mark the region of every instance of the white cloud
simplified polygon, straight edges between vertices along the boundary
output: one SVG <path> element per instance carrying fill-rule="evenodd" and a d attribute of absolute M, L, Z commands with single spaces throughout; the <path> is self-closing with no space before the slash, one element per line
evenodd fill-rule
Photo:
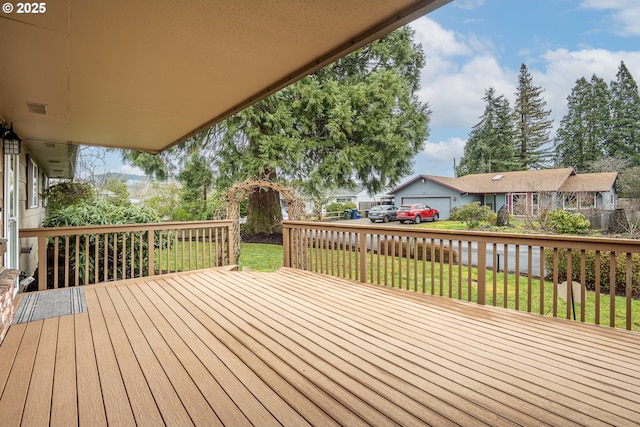
<path fill-rule="evenodd" d="M 470 127 L 476 124 L 484 109 L 484 91 L 490 87 L 494 87 L 497 93 L 509 97 L 515 90 L 515 71 L 502 69 L 493 53 L 494 47 L 490 41 L 473 35 L 464 36 L 443 28 L 431 19 L 424 17 L 411 25 L 416 31 L 416 38 L 422 45 L 426 55 L 427 61 L 421 77 L 422 88 L 419 94 L 421 101 L 429 103 L 432 111 L 431 127 L 444 126 Z"/>
<path fill-rule="evenodd" d="M 629 36 L 640 35 L 640 26 L 637 25 L 640 20 L 640 3 L 636 0 L 582 0 L 581 7 L 585 9 L 606 10 L 611 10 L 611 18 L 614 23 L 612 30 L 620 35 Z"/>
<path fill-rule="evenodd" d="M 445 141 L 431 142 L 427 141 L 424 151 L 428 156 L 429 160 L 441 163 L 447 163 L 452 162 L 454 158 L 459 159 L 463 154 L 466 141 L 460 138 L 455 137 Z"/>

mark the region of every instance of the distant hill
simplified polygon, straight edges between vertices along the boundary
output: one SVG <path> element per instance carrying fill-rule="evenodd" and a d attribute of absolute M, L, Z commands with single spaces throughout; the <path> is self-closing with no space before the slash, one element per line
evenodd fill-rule
<path fill-rule="evenodd" d="M 143 175 L 126 174 L 113 172 L 107 172 L 108 173 L 94 175 L 96 182 L 103 182 L 109 179 L 123 179 L 126 181 L 150 181 L 150 177 Z"/>

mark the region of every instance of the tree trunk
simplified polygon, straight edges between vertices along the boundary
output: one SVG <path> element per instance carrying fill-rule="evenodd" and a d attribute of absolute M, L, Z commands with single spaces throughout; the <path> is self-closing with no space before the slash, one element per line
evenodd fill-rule
<path fill-rule="evenodd" d="M 244 228 L 244 233 L 248 235 L 263 234 L 282 234 L 282 215 L 279 192 L 269 188 L 257 188 L 248 195 L 247 220 L 246 224 Z M 275 177 L 275 172 L 267 173 L 266 179 L 273 180 Z"/>

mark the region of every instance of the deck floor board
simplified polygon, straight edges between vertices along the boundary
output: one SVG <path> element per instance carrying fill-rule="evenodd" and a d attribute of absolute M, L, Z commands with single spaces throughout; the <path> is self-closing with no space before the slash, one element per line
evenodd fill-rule
<path fill-rule="evenodd" d="M 223 271 L 214 269 L 96 285 L 85 288 L 87 312 L 12 325 L 0 349 L 0 424 L 10 426 L 54 425 L 175 426 L 430 425 L 507 426 L 640 425 L 640 334 L 457 301 L 289 269 L 271 273 Z"/>

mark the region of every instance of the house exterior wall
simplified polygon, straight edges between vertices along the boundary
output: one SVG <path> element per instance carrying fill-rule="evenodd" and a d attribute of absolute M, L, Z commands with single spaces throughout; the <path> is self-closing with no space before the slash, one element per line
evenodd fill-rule
<path fill-rule="evenodd" d="M 19 222 L 20 228 L 36 228 L 41 227 L 46 215 L 46 211 L 40 194 L 42 191 L 42 185 L 46 178 L 39 165 L 30 157 L 28 153 L 24 153 L 20 155 L 19 178 Z M 38 253 L 37 246 L 37 239 L 33 238 L 29 239 L 20 239 L 21 253 L 19 257 L 20 270 L 25 272 L 27 276 L 32 276 L 37 266 Z M 33 196 L 34 188 L 32 184 L 32 168 L 35 164 L 37 168 L 37 203 L 33 204 Z"/>

